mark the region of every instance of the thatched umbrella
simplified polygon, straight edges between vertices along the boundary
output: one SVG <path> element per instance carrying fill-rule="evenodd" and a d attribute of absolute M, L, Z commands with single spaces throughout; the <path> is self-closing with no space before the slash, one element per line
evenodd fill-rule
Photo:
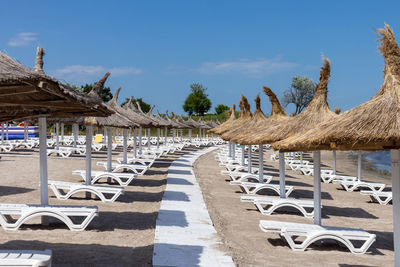
<path fill-rule="evenodd" d="M 228 119 L 223 123 L 217 127 L 209 130 L 209 132 L 211 132 L 219 135 L 227 125 L 230 125 L 235 119 L 236 121 L 235 110 L 236 105 L 234 104 L 233 103 L 230 115 Z"/>
<path fill-rule="evenodd" d="M 192 127 L 193 128 L 189 128 L 189 141 L 192 142 L 192 129 L 197 129 L 201 127 L 200 123 L 199 123 L 192 118 L 192 115 L 190 115 L 188 119 L 185 121 L 185 125 L 186 124 Z"/>
<path fill-rule="evenodd" d="M 157 149 L 159 148 L 160 142 L 160 131 L 162 131 L 162 128 L 166 128 L 170 126 L 170 123 L 162 119 L 157 115 L 156 116 L 152 113 L 155 106 L 154 104 L 149 111 L 148 111 L 146 115 L 150 117 L 157 122 L 158 125 L 157 130 Z"/>
<path fill-rule="evenodd" d="M 395 266 L 400 266 L 400 155 L 400 125 L 399 121 L 400 115 L 400 50 L 396 41 L 393 33 L 387 24 L 384 29 L 379 29 L 380 51 L 384 57 L 385 61 L 384 74 L 384 83 L 376 95 L 372 99 L 329 120 L 321 123 L 313 129 L 301 134 L 290 137 L 276 144 L 275 148 L 283 151 L 314 150 L 318 150 L 317 153 L 321 150 L 391 150 L 392 172 L 392 192 L 394 237 L 395 259 Z M 315 168 L 314 175 L 319 175 Z M 319 161 L 315 165 L 319 165 Z"/>
<path fill-rule="evenodd" d="M 2 111 L 8 117 L 7 120 L 25 118 L 29 117 L 27 112 L 31 112 L 30 117 L 34 117 L 39 116 L 40 164 L 40 179 L 41 205 L 48 205 L 48 194 L 47 161 L 46 148 L 47 144 L 46 140 L 47 136 L 46 131 L 46 116 L 63 116 L 67 117 L 76 116 L 77 112 L 70 107 L 74 107 L 79 110 L 78 114 L 82 114 L 102 116 L 108 116 L 114 112 L 103 105 L 99 99 L 81 94 L 66 86 L 64 86 L 56 80 L 45 75 L 42 68 L 44 51 L 42 48 L 38 48 L 35 68 L 35 72 L 16 62 L 4 54 L 0 53 L 0 91 L 1 107 Z M 40 102 L 40 105 L 34 105 L 34 101 Z M 12 112 L 7 112 L 7 108 L 11 108 Z M 26 99 L 26 102 L 21 101 Z"/>

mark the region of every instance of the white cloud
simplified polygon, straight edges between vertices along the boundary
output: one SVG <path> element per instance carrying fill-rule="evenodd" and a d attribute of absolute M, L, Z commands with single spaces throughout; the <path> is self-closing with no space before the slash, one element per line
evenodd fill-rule
<path fill-rule="evenodd" d="M 138 68 L 132 67 L 119 67 L 109 68 L 99 65 L 95 66 L 87 65 L 72 65 L 59 69 L 52 72 L 55 76 L 59 76 L 65 79 L 68 79 L 74 77 L 84 78 L 94 76 L 98 76 L 103 74 L 108 71 L 112 76 L 137 75 L 141 74 L 142 70 Z"/>
<path fill-rule="evenodd" d="M 9 40 L 8 45 L 13 47 L 20 46 L 25 46 L 31 43 L 32 42 L 37 40 L 36 35 L 36 33 L 30 32 L 20 32 L 22 33 L 17 33 L 14 37 Z"/>
<path fill-rule="evenodd" d="M 279 72 L 286 71 L 292 69 L 298 65 L 295 63 L 283 61 L 280 57 L 270 59 L 262 59 L 254 60 L 244 59 L 235 61 L 215 62 L 206 62 L 202 63 L 200 67 L 195 69 L 195 71 L 200 73 L 207 74 L 221 74 L 238 73 L 249 76 L 257 76 L 268 75 Z"/>

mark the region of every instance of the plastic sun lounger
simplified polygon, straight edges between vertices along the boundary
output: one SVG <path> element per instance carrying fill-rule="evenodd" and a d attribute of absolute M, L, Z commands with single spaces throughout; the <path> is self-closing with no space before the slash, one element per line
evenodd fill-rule
<path fill-rule="evenodd" d="M 225 168 L 230 172 L 235 172 L 240 171 L 247 172 L 248 170 L 248 166 L 236 165 L 226 165 Z M 252 171 L 253 175 L 254 173 L 258 173 L 258 168 L 256 167 L 252 167 Z"/>
<path fill-rule="evenodd" d="M 359 192 L 363 195 L 371 196 L 370 197 L 372 201 L 373 202 L 377 202 L 382 205 L 386 205 L 391 202 L 392 202 L 392 192 L 373 191 L 365 191 L 363 190 Z"/>
<path fill-rule="evenodd" d="M 240 184 L 239 182 L 234 184 L 239 186 L 243 192 L 249 195 L 254 195 L 258 192 L 262 190 L 271 190 L 275 192 L 279 195 L 280 193 L 280 185 L 269 184 L 263 183 L 241 182 Z M 293 186 L 285 186 L 285 196 L 288 197 L 291 193 L 293 190 Z"/>
<path fill-rule="evenodd" d="M 337 179 L 333 180 L 333 183 L 338 184 L 339 184 L 343 187 L 342 188 L 349 192 L 352 192 L 358 189 L 363 188 L 368 188 L 373 191 L 381 191 L 385 188 L 386 184 L 382 183 L 374 182 L 361 181 L 357 180 L 352 181 L 344 180 L 335 180 Z"/>
<path fill-rule="evenodd" d="M 300 170 L 302 173 L 303 174 L 307 176 L 312 176 L 314 173 L 313 165 L 309 165 L 307 166 L 303 166 Z M 321 175 L 333 175 L 333 170 L 322 170 L 321 168 Z"/>
<path fill-rule="evenodd" d="M 69 198 L 73 195 L 80 192 L 87 192 L 92 193 L 99 197 L 102 202 L 114 202 L 124 191 L 123 187 L 104 186 L 92 185 L 87 185 L 79 183 L 72 183 L 68 182 L 56 181 L 48 180 L 48 184 L 53 191 L 56 197 L 61 200 L 65 200 Z"/>
<path fill-rule="evenodd" d="M 358 178 L 354 176 L 340 175 L 336 175 L 332 174 L 330 175 L 321 175 L 321 178 L 324 183 L 330 183 L 336 180 L 338 184 L 338 181 L 356 181 L 357 179 Z"/>
<path fill-rule="evenodd" d="M 137 178 L 137 174 L 129 173 L 119 173 L 100 171 L 92 171 L 91 174 L 92 179 L 91 183 L 94 184 L 98 182 L 102 179 L 107 179 L 109 178 L 115 181 L 122 186 L 127 186 L 131 183 L 133 179 Z M 72 172 L 72 174 L 81 176 L 84 181 L 86 177 L 86 171 L 84 170 L 76 170 Z"/>
<path fill-rule="evenodd" d="M 133 164 L 137 163 L 148 167 L 149 169 L 152 166 L 155 161 L 155 158 L 128 158 L 127 160 L 127 164 Z M 123 160 L 122 158 L 118 158 L 117 161 L 119 164 L 123 164 Z"/>
<path fill-rule="evenodd" d="M 264 215 L 270 215 L 276 210 L 283 207 L 291 207 L 295 208 L 301 212 L 305 217 L 309 218 L 313 218 L 314 214 L 314 200 L 303 199 L 303 200 L 291 198 L 282 198 L 263 196 L 250 198 L 246 196 L 241 198 L 241 202 L 250 202 L 254 204 L 260 212 Z"/>
<path fill-rule="evenodd" d="M 95 206 L 67 206 L 49 205 L 45 206 L 39 205 L 13 204 L 0 204 L 0 223 L 4 230 L 17 230 L 20 226 L 34 217 L 45 216 L 55 217 L 67 225 L 70 230 L 75 231 L 83 231 L 87 226 L 98 213 L 98 208 Z M 71 217 L 84 217 L 83 221 L 75 224 Z M 10 216 L 20 216 L 18 219 L 14 219 Z"/>
<path fill-rule="evenodd" d="M 124 172 L 125 170 L 129 170 L 134 173 L 139 175 L 143 175 L 148 169 L 148 167 L 144 165 L 134 164 L 126 164 L 112 163 L 113 172 L 115 173 L 120 172 Z M 107 168 L 107 162 L 97 162 L 97 166 L 102 166 L 105 168 Z"/>
<path fill-rule="evenodd" d="M 51 266 L 52 250 L 37 251 L 39 250 L 0 250 L 0 266 L 8 266 L 8 267 L 12 266 L 29 267 L 27 266 L 36 267 Z"/>
<path fill-rule="evenodd" d="M 221 174 L 228 174 L 232 181 L 244 182 L 245 181 L 253 181 L 258 182 L 259 180 L 259 175 L 257 174 L 248 173 L 240 172 L 235 172 L 221 171 Z M 273 177 L 269 175 L 263 175 L 263 181 L 266 183 L 270 183 Z"/>
<path fill-rule="evenodd" d="M 352 253 L 359 254 L 364 254 L 376 239 L 376 234 L 371 234 L 361 229 L 357 229 L 336 227 L 323 226 L 311 224 L 290 223 L 277 221 L 270 221 L 260 220 L 259 226 L 262 231 L 269 233 L 277 233 L 287 241 L 292 250 L 299 251 L 304 251 L 314 242 L 325 239 L 333 239 L 345 245 Z M 295 237 L 305 237 L 305 240 L 301 242 L 296 242 Z M 359 247 L 355 247 L 353 241 L 361 241 L 362 245 Z"/>

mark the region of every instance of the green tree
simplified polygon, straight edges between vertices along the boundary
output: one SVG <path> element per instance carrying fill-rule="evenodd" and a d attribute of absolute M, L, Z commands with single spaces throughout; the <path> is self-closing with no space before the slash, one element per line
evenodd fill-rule
<path fill-rule="evenodd" d="M 220 104 L 216 106 L 215 109 L 217 115 L 218 113 L 218 115 L 223 113 L 229 110 L 230 108 L 227 106 L 223 104 Z"/>
<path fill-rule="evenodd" d="M 113 95 L 111 92 L 111 91 L 110 87 L 104 87 L 100 93 L 100 98 L 104 101 L 102 102 L 107 102 L 112 99 Z M 82 86 L 81 87 L 80 91 L 85 94 L 89 93 L 92 90 L 93 86 L 92 84 L 86 84 Z"/>
<path fill-rule="evenodd" d="M 207 88 L 204 88 L 202 84 L 196 83 L 190 84 L 191 92 L 189 95 L 186 99 L 183 106 L 184 111 L 191 115 L 194 113 L 202 116 L 207 112 L 209 111 L 212 105 L 211 101 L 206 93 Z"/>
<path fill-rule="evenodd" d="M 305 76 L 303 77 L 299 76 L 295 76 L 292 80 L 291 88 L 289 90 L 285 91 L 282 99 L 282 103 L 284 107 L 290 104 L 294 104 L 296 108 L 294 114 L 298 114 L 304 110 L 308 105 L 311 101 L 314 95 L 315 86 L 316 86 L 315 82 L 309 78 Z"/>
<path fill-rule="evenodd" d="M 136 102 L 138 102 L 143 112 L 146 113 L 151 109 L 151 105 L 147 103 L 141 98 L 134 99 L 133 97 L 132 103 L 136 105 Z M 120 106 L 123 106 L 128 102 L 129 98 L 126 98 L 124 102 L 120 104 L 122 105 Z"/>

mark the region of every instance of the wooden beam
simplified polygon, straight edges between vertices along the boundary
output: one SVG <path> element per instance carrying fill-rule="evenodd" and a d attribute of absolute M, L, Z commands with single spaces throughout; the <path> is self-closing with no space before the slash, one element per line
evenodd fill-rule
<path fill-rule="evenodd" d="M 28 94 L 37 92 L 39 91 L 35 88 L 27 85 L 10 85 L 6 86 L 1 86 L 0 89 L 0 98 L 4 96 L 9 96 L 23 94 Z"/>

